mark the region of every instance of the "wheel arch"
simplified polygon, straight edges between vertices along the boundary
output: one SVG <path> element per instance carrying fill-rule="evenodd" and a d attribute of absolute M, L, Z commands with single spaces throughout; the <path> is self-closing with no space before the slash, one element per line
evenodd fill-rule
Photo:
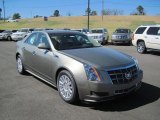
<path fill-rule="evenodd" d="M 142 39 L 138 39 L 136 44 L 137 46 L 139 42 L 144 42 L 144 43 L 146 42 Z"/>
<path fill-rule="evenodd" d="M 61 68 L 57 68 L 59 69 L 57 70 L 55 75 L 56 83 L 57 85 L 57 79 L 60 72 L 64 70 L 68 71 L 72 76 L 74 79 L 76 84 L 76 80 L 75 77 L 72 72 L 72 71 L 65 67 L 59 67 Z"/>
<path fill-rule="evenodd" d="M 75 77 L 72 72 L 72 71 L 65 67 L 60 67 L 56 72 L 55 78 L 56 80 L 56 86 L 57 84 L 57 79 L 60 72 L 64 70 L 68 71 L 72 76 L 74 80 L 76 88 L 77 94 L 77 96 L 78 100 L 80 96 L 79 95 L 79 91 Z M 57 87 L 57 89 L 58 89 L 58 88 Z"/>

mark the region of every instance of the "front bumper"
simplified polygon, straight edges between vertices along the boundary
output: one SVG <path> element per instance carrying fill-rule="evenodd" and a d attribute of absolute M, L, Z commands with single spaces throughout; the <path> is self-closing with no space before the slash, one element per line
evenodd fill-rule
<path fill-rule="evenodd" d="M 124 96 L 129 94 L 138 90 L 141 86 L 143 75 L 143 71 L 141 70 L 139 70 L 138 75 L 138 77 L 134 80 L 131 82 L 127 84 L 114 85 L 111 81 L 107 82 L 93 82 L 89 81 L 89 84 L 90 90 L 87 92 L 90 93 L 83 96 L 84 97 L 83 100 L 85 101 L 94 102 L 98 102 L 110 100 L 115 99 L 118 97 Z"/>

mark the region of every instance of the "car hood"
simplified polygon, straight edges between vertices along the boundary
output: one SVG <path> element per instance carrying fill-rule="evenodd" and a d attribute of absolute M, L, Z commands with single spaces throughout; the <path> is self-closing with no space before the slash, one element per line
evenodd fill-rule
<path fill-rule="evenodd" d="M 75 59 L 83 63 L 85 63 L 91 65 L 92 65 L 98 68 L 115 67 L 122 66 L 130 64 L 133 64 L 134 62 L 129 56 L 112 49 L 103 47 L 96 47 L 92 48 L 76 49 L 66 50 L 62 50 L 61 52 L 66 55 Z"/>

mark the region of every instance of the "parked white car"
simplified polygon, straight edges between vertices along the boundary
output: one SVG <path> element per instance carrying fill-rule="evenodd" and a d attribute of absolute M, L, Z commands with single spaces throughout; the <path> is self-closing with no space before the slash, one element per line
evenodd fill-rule
<path fill-rule="evenodd" d="M 14 19 L 16 20 L 10 19 L 6 20 L 8 22 L 18 22 L 18 20 Z"/>
<path fill-rule="evenodd" d="M 35 29 L 29 28 L 23 28 L 18 31 L 12 34 L 11 37 L 13 41 L 17 41 L 23 39 L 25 37 Z"/>
<path fill-rule="evenodd" d="M 91 33 L 90 33 L 86 35 L 92 38 L 92 39 L 96 40 L 101 44 L 107 44 L 108 42 L 109 37 L 108 30 L 104 28 L 94 28 L 96 29 L 91 29 Z"/>
<path fill-rule="evenodd" d="M 134 33 L 133 32 L 132 44 L 137 47 L 137 51 L 142 54 L 143 52 L 144 54 L 147 50 L 148 49 L 156 50 L 160 50 L 160 25 L 144 25 L 140 26 L 136 29 Z"/>

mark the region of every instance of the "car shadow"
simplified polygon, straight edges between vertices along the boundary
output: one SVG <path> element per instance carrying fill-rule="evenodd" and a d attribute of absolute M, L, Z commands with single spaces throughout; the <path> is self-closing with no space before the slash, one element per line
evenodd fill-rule
<path fill-rule="evenodd" d="M 98 103 L 91 103 L 85 104 L 87 103 L 81 103 L 79 106 L 87 107 L 94 110 L 105 111 L 113 111 L 111 112 L 118 111 L 126 111 L 134 109 L 156 101 L 160 98 L 160 88 L 149 84 L 147 83 L 142 83 L 142 87 L 141 88 L 138 92 L 128 96 L 124 97 L 120 99 L 109 101 Z"/>
<path fill-rule="evenodd" d="M 147 51 L 147 54 L 156 55 L 156 56 L 160 56 L 160 51 Z"/>

